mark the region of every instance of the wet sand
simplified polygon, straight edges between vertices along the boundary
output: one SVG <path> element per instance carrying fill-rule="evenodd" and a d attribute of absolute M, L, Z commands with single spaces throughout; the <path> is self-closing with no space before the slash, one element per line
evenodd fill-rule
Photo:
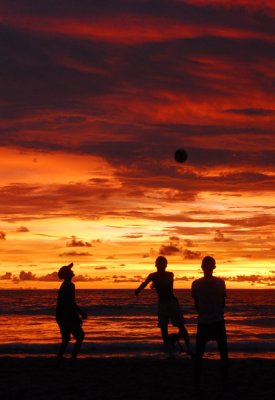
<path fill-rule="evenodd" d="M 40 357 L 29 357 L 25 358 L 13 357 L 0 357 L 0 395 L 2 400 L 24 399 L 47 400 L 62 399 L 97 400 L 113 399 L 122 400 L 144 400 L 160 399 L 164 400 L 201 399 L 214 399 L 267 400 L 275 398 L 275 360 L 267 359 L 231 359 L 229 387 L 228 393 L 222 393 L 220 385 L 219 368 L 219 361 L 205 359 L 202 380 L 202 391 L 198 394 L 193 391 L 193 361 L 187 358 L 177 359 L 125 358 L 80 358 L 73 364 L 70 359 L 65 359 L 61 365 L 57 366 L 54 358 Z"/>

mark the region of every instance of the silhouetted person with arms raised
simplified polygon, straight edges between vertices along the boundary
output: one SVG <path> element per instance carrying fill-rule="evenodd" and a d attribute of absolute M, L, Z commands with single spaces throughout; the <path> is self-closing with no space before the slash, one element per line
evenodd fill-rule
<path fill-rule="evenodd" d="M 75 360 L 82 344 L 84 337 L 84 332 L 82 328 L 82 319 L 87 319 L 87 314 L 77 306 L 75 299 L 75 285 L 71 281 L 74 276 L 74 272 L 72 271 L 73 263 L 62 267 L 58 272 L 58 277 L 64 280 L 60 287 L 58 294 L 56 312 L 56 320 L 59 326 L 62 338 L 62 342 L 58 354 L 58 362 L 62 359 L 72 334 L 76 341 L 72 353 L 72 360 Z"/>
<path fill-rule="evenodd" d="M 171 272 L 166 271 L 167 263 L 167 259 L 160 255 L 156 260 L 155 265 L 158 271 L 148 275 L 144 282 L 136 289 L 135 294 L 138 297 L 139 292 L 145 288 L 152 281 L 152 287 L 155 288 L 158 295 L 158 319 L 164 344 L 169 346 L 171 342 L 168 332 L 168 326 L 170 320 L 173 325 L 179 328 L 179 331 L 177 335 L 178 340 L 183 337 L 186 345 L 186 353 L 191 354 L 188 331 L 185 326 L 185 322 L 177 299 L 173 292 L 174 274 Z"/>
<path fill-rule="evenodd" d="M 200 381 L 202 361 L 207 341 L 215 340 L 217 343 L 221 361 L 221 371 L 223 390 L 227 390 L 228 364 L 227 338 L 224 317 L 224 312 L 226 292 L 225 283 L 223 279 L 213 276 L 213 272 L 216 267 L 216 263 L 214 258 L 210 256 L 207 256 L 203 258 L 201 267 L 205 276 L 192 282 L 192 296 L 194 299 L 196 309 L 198 313 L 198 319 L 196 339 L 195 379 L 195 386 L 197 390 L 200 389 Z"/>

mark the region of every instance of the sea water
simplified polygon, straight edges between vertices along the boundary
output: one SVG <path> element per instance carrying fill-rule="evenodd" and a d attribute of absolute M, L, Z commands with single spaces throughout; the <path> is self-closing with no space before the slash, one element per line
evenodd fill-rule
<path fill-rule="evenodd" d="M 77 303 L 90 315 L 83 325 L 85 337 L 81 353 L 81 357 L 167 357 L 163 348 L 159 329 L 157 325 L 157 298 L 154 290 L 145 290 L 136 298 L 133 290 L 80 290 L 76 289 L 76 295 Z M 56 290 L 0 290 L 0 355 L 26 356 L 33 355 L 44 355 L 51 356 L 56 354 L 60 340 L 60 333 L 55 320 Z M 256 357 L 273 358 L 275 354 L 275 290 L 252 289 L 248 290 L 227 290 L 225 317 L 227 329 L 229 353 L 231 358 Z M 192 298 L 189 290 L 174 290 L 183 311 L 192 344 L 194 348 L 197 317 Z M 218 358 L 216 343 L 211 341 L 207 346 L 205 357 Z M 175 348 L 175 355 L 185 358 L 185 353 L 179 348 Z M 177 332 L 175 328 L 171 326 L 169 332 Z"/>

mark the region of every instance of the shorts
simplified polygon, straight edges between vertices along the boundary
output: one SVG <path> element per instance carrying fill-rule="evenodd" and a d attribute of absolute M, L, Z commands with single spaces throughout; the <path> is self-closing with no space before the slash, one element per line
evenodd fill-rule
<path fill-rule="evenodd" d="M 198 359 L 202 358 L 204 353 L 207 342 L 212 340 L 216 341 L 221 359 L 225 362 L 227 362 L 228 358 L 227 338 L 225 325 L 225 321 L 223 320 L 207 324 L 203 324 L 199 323 L 197 328 L 196 343 L 196 356 Z"/>
<path fill-rule="evenodd" d="M 60 331 L 62 338 L 63 341 L 69 341 L 71 336 L 72 335 L 76 340 L 79 339 L 83 339 L 84 337 L 84 332 L 82 328 L 81 323 L 80 321 L 77 320 L 75 321 L 66 322 L 62 321 L 57 322 L 59 326 Z"/>
<path fill-rule="evenodd" d="M 225 322 L 224 320 L 207 324 L 203 323 L 198 323 L 197 330 L 197 340 L 200 341 L 207 342 L 212 340 L 217 341 L 226 341 L 227 339 L 226 333 Z"/>
<path fill-rule="evenodd" d="M 159 326 L 164 326 L 168 325 L 169 321 L 171 321 L 173 325 L 173 326 L 180 327 L 184 325 L 185 321 L 180 308 L 177 298 L 171 299 L 173 300 L 158 303 L 158 318 Z"/>

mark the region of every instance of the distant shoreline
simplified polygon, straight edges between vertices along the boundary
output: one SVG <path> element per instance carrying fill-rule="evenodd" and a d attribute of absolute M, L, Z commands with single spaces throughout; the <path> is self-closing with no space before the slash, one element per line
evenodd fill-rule
<path fill-rule="evenodd" d="M 57 288 L 18 288 L 14 287 L 16 288 L 0 288 L 0 291 L 51 291 L 55 292 L 59 289 Z M 133 291 L 134 293 L 134 288 L 85 288 L 77 287 L 77 291 Z M 253 287 L 249 288 L 227 288 L 227 291 L 275 291 L 275 287 L 266 287 L 262 288 L 256 287 Z M 191 291 L 191 285 L 190 288 L 174 288 L 174 291 Z M 146 287 L 145 291 L 150 291 L 153 289 L 147 288 Z M 76 283 L 75 281 L 76 287 L 79 282 L 76 281 Z M 60 286 L 60 281 L 59 284 Z"/>

